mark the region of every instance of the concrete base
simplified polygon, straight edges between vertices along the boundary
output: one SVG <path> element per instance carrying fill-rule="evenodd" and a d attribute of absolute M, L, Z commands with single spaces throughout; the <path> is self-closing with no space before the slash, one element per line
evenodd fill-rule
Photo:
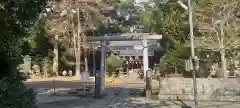
<path fill-rule="evenodd" d="M 102 98 L 108 95 L 109 94 L 105 91 L 101 91 L 103 92 L 100 92 L 100 96 L 95 96 L 93 92 L 93 98 L 98 99 Z"/>

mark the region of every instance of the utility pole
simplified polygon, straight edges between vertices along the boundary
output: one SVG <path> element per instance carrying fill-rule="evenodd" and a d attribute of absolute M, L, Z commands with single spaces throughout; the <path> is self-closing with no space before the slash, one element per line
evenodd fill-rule
<path fill-rule="evenodd" d="M 191 70 L 191 71 L 193 75 L 193 80 L 194 94 L 194 98 L 195 108 L 198 108 L 198 100 L 197 85 L 196 77 L 197 69 L 197 59 L 195 55 L 195 51 L 194 40 L 193 25 L 193 16 L 192 1 L 190 0 L 188 0 L 188 11 L 189 19 L 190 35 L 191 51 L 191 56 L 193 67 Z"/>
<path fill-rule="evenodd" d="M 187 6 L 184 4 L 180 1 L 180 0 L 176 2 L 183 8 L 187 10 L 188 10 L 189 22 L 190 32 L 190 36 L 191 52 L 191 59 L 190 57 L 191 61 L 190 70 L 192 72 L 193 76 L 193 82 L 194 92 L 194 96 L 195 108 L 198 108 L 198 103 L 197 88 L 197 84 L 196 77 L 197 69 L 199 65 L 197 64 L 199 63 L 197 57 L 195 55 L 194 39 L 193 26 L 193 14 L 192 1 L 190 0 L 188 0 L 188 6 Z"/>

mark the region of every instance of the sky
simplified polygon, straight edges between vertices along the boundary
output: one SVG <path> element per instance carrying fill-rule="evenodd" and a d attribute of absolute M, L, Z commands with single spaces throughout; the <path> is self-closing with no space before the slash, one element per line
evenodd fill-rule
<path fill-rule="evenodd" d="M 137 4 L 138 3 L 143 2 L 147 2 L 149 0 L 135 0 Z"/>

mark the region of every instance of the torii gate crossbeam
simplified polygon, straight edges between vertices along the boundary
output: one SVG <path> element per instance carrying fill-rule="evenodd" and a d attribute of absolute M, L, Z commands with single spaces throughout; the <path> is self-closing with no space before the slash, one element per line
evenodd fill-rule
<path fill-rule="evenodd" d="M 87 36 L 87 41 L 101 41 L 101 66 L 100 73 L 96 73 L 95 76 L 95 97 L 99 97 L 102 91 L 104 91 L 105 81 L 105 68 L 106 52 L 105 48 L 106 44 L 106 41 L 129 41 L 142 40 L 143 44 L 143 59 L 144 65 L 143 63 L 144 71 L 144 77 L 146 77 L 146 72 L 149 66 L 148 65 L 148 45 L 147 40 L 158 40 L 162 39 L 162 35 L 152 35 L 148 33 L 130 33 L 128 34 L 115 35 L 107 36 Z M 95 67 L 93 65 L 94 69 L 93 71 L 95 71 Z"/>

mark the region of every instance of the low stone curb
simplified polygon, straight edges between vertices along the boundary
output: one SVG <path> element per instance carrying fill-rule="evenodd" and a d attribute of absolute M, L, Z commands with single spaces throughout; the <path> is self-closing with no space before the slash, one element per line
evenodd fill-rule
<path fill-rule="evenodd" d="M 61 101 L 75 100 L 79 98 L 75 96 L 61 97 L 63 96 L 40 96 L 42 97 L 37 97 L 37 101 L 36 104 L 40 104 L 52 102 Z"/>
<path fill-rule="evenodd" d="M 87 87 L 86 86 L 85 91 L 83 87 L 79 88 L 76 88 L 69 90 L 61 92 L 58 92 L 60 91 L 51 94 L 50 96 L 85 96 L 83 97 L 88 96 L 92 96 L 93 92 L 92 91 L 92 87 Z"/>
<path fill-rule="evenodd" d="M 81 92 L 69 93 L 53 93 L 49 96 L 82 96 L 80 97 L 92 96 L 93 93 L 92 92 L 82 91 Z"/>
<path fill-rule="evenodd" d="M 240 101 L 240 96 L 219 96 L 211 97 L 204 95 L 199 95 L 198 98 L 198 100 L 203 101 Z M 184 101 L 189 100 L 194 100 L 194 96 L 192 95 L 158 95 L 159 99 L 162 100 L 167 100 L 172 101 L 176 100 L 174 101 L 179 100 L 186 100 Z"/>

